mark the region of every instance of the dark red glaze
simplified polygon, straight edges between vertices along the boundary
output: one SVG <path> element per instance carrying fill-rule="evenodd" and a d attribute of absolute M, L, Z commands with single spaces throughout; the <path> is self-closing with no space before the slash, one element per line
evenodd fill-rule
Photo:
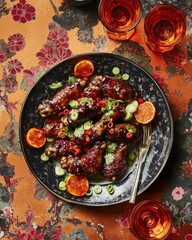
<path fill-rule="evenodd" d="M 85 153 L 81 155 L 77 156 L 65 156 L 60 159 L 60 163 L 62 168 L 67 170 L 69 172 L 75 174 L 83 174 L 88 175 L 96 173 L 101 169 L 103 162 L 103 154 L 105 150 L 106 146 L 106 143 L 103 141 L 99 141 L 95 143 L 92 148 L 91 148 Z"/>
<path fill-rule="evenodd" d="M 39 105 L 38 109 L 40 114 L 42 117 L 46 117 L 54 113 L 58 113 L 64 109 L 72 99 L 76 99 L 78 98 L 85 87 L 87 83 L 87 82 L 79 78 L 79 79 L 72 84 L 68 85 L 60 90 L 58 90 L 56 94 L 49 100 L 47 100 L 43 103 Z"/>
<path fill-rule="evenodd" d="M 57 120 L 53 120 L 49 119 L 49 121 L 45 124 L 44 129 L 44 133 L 45 131 L 46 136 L 53 138 L 57 138 L 59 133 L 60 132 L 66 128 L 66 127 L 61 121 Z"/>
<path fill-rule="evenodd" d="M 115 124 L 113 129 L 114 129 L 113 133 L 112 134 L 109 130 L 107 134 L 106 133 L 106 138 L 112 141 L 117 142 L 119 143 L 124 142 L 129 144 L 134 143 L 134 144 L 140 141 L 142 136 L 142 129 L 140 125 L 133 124 L 127 123 L 118 123 L 120 124 Z M 131 127 L 135 129 L 136 131 L 135 133 L 134 131 L 131 138 L 127 138 L 128 128 L 132 128 Z"/>
<path fill-rule="evenodd" d="M 110 77 L 106 76 L 101 86 L 101 91 L 104 97 L 108 97 L 117 99 L 122 100 L 125 102 L 129 102 L 131 100 L 136 99 L 137 95 L 137 93 L 134 88 L 130 84 L 125 81 L 123 81 Z"/>
<path fill-rule="evenodd" d="M 70 140 L 60 139 L 58 140 L 57 140 L 53 143 L 48 146 L 45 150 L 46 155 L 50 157 L 57 157 L 66 156 L 72 154 L 72 155 L 76 155 L 76 154 L 81 148 L 82 147 L 75 142 Z"/>

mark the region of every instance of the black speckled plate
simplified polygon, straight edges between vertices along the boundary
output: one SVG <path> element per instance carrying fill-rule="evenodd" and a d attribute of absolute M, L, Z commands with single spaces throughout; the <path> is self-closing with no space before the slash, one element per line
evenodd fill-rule
<path fill-rule="evenodd" d="M 79 204 L 93 206 L 102 206 L 115 204 L 129 200 L 135 170 L 135 165 L 130 169 L 124 178 L 113 184 L 115 188 L 115 192 L 111 195 L 107 192 L 106 187 L 107 182 L 98 182 L 102 187 L 102 192 L 98 194 L 93 193 L 93 195 L 89 197 L 75 197 L 65 192 L 59 190 L 58 185 L 62 178 L 55 175 L 55 163 L 51 160 L 44 162 L 40 160 L 40 155 L 44 152 L 44 148 L 40 149 L 34 149 L 29 147 L 25 137 L 28 130 L 33 127 L 42 128 L 44 123 L 44 120 L 38 113 L 37 107 L 41 102 L 54 94 L 54 90 L 49 89 L 50 84 L 57 81 L 65 82 L 68 78 L 68 77 L 73 75 L 73 69 L 75 64 L 82 59 L 89 59 L 94 63 L 95 69 L 95 74 L 103 74 L 112 75 L 112 68 L 117 65 L 123 73 L 128 73 L 130 76 L 130 83 L 135 86 L 140 96 L 147 100 L 152 101 L 156 107 L 157 113 L 152 125 L 152 142 L 145 162 L 143 165 L 138 194 L 142 193 L 145 190 L 153 183 L 164 167 L 169 156 L 171 150 L 173 139 L 173 124 L 170 109 L 164 94 L 154 79 L 143 69 L 134 63 L 122 57 L 116 55 L 105 53 L 91 53 L 71 57 L 58 64 L 46 73 L 33 87 L 26 98 L 20 117 L 20 140 L 23 153 L 27 163 L 34 176 L 51 192 L 60 198 L 67 201 Z M 97 180 L 96 183 L 92 182 L 91 186 L 97 183 Z"/>

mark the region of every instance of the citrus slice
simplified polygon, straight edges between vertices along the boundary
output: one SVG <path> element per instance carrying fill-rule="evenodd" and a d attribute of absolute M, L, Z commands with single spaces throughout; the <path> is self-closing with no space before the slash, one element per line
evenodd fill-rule
<path fill-rule="evenodd" d="M 66 184 L 66 188 L 67 192 L 75 196 L 82 196 L 86 194 L 89 189 L 89 182 L 86 176 L 80 175 L 76 175 L 72 174 L 72 176 L 71 174 L 67 180 Z"/>
<path fill-rule="evenodd" d="M 147 124 L 149 123 L 154 119 L 156 111 L 155 107 L 152 102 L 148 101 L 147 101 L 145 102 L 144 102 L 138 105 L 137 111 L 134 114 L 134 116 L 137 122 L 143 124 Z"/>
<path fill-rule="evenodd" d="M 92 75 L 94 71 L 94 67 L 93 63 L 89 60 L 82 60 L 80 61 L 75 65 L 74 70 L 74 75 L 76 76 L 83 77 L 87 77 Z"/>
<path fill-rule="evenodd" d="M 27 132 L 26 139 L 26 140 L 29 145 L 30 146 L 36 148 L 40 148 L 44 145 L 46 141 L 46 137 L 44 132 L 41 130 L 37 128 L 32 128 Z"/>

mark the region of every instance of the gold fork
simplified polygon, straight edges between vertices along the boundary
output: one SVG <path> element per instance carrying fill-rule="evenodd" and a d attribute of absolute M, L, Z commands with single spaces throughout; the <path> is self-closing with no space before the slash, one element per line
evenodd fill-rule
<path fill-rule="evenodd" d="M 143 128 L 143 136 L 141 145 L 139 149 L 138 160 L 138 162 L 136 172 L 130 197 L 129 202 L 134 204 L 137 194 L 138 186 L 140 178 L 141 172 L 142 163 L 143 163 L 145 159 L 151 143 L 151 127 L 147 125 L 144 125 Z"/>

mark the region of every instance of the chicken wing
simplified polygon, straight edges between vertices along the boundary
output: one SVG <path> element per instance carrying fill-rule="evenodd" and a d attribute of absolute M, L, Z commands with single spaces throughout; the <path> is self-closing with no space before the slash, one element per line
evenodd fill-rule
<path fill-rule="evenodd" d="M 86 81 L 81 79 L 82 78 L 78 78 L 75 82 L 69 85 L 68 85 L 57 92 L 50 100 L 46 100 L 41 104 L 38 106 L 38 110 L 40 114 L 42 117 L 46 117 L 54 113 L 57 113 L 63 110 L 72 99 L 75 99 L 79 97 L 80 95 L 80 94 L 85 87 L 87 82 Z"/>
<path fill-rule="evenodd" d="M 113 128 L 113 131 L 111 131 L 106 134 L 106 138 L 112 141 L 116 142 L 135 143 L 139 142 L 141 140 L 142 134 L 142 129 L 140 125 L 138 125 L 130 123 L 118 123 L 120 124 L 115 124 Z M 127 135 L 128 132 L 132 133 L 131 137 L 128 136 L 130 135 Z"/>
<path fill-rule="evenodd" d="M 52 119 L 46 123 L 43 129 L 44 129 L 44 131 L 46 135 L 47 136 L 53 138 L 57 138 L 60 131 L 62 131 L 67 127 L 59 120 L 52 120 Z"/>
<path fill-rule="evenodd" d="M 106 148 L 106 143 L 103 141 L 97 141 L 92 148 L 91 148 L 85 153 L 81 155 L 77 156 L 73 156 L 71 155 L 67 156 L 63 156 L 60 160 L 60 164 L 62 168 L 67 170 L 69 172 L 75 174 L 80 174 L 91 175 L 98 172 L 101 168 L 103 163 L 103 154 Z"/>
<path fill-rule="evenodd" d="M 100 108 L 95 100 L 91 98 L 82 98 L 85 99 L 85 100 L 79 103 L 79 104 L 77 107 L 70 110 L 67 116 L 63 117 L 62 117 L 61 121 L 66 125 L 75 127 L 79 125 L 84 122 L 88 121 L 90 119 L 94 118 L 100 112 Z"/>
<path fill-rule="evenodd" d="M 103 78 L 102 74 L 97 76 L 93 76 L 88 83 L 87 87 L 84 90 L 81 95 L 84 97 L 90 97 L 94 99 L 94 100 L 98 100 L 97 99 L 102 97 L 101 94 L 101 93 L 100 89 Z"/>
<path fill-rule="evenodd" d="M 122 143 L 121 143 L 118 148 L 117 147 L 113 153 L 113 159 L 114 159 L 112 163 L 108 164 L 105 162 L 102 168 L 101 172 L 104 177 L 110 180 L 114 181 L 124 173 L 126 169 L 126 160 L 127 150 L 128 148 L 126 144 Z"/>
<path fill-rule="evenodd" d="M 60 139 L 58 140 L 57 140 L 53 143 L 48 146 L 45 150 L 45 154 L 50 157 L 54 157 L 61 158 L 63 156 L 74 155 L 78 155 L 81 151 L 81 146 L 79 145 L 75 142 L 70 140 Z"/>
<path fill-rule="evenodd" d="M 134 88 L 130 84 L 125 81 L 120 81 L 114 78 L 106 76 L 101 86 L 101 91 L 104 96 L 104 97 L 108 97 L 123 100 L 124 102 L 128 102 L 134 99 L 136 99 L 137 95 L 137 93 Z"/>

